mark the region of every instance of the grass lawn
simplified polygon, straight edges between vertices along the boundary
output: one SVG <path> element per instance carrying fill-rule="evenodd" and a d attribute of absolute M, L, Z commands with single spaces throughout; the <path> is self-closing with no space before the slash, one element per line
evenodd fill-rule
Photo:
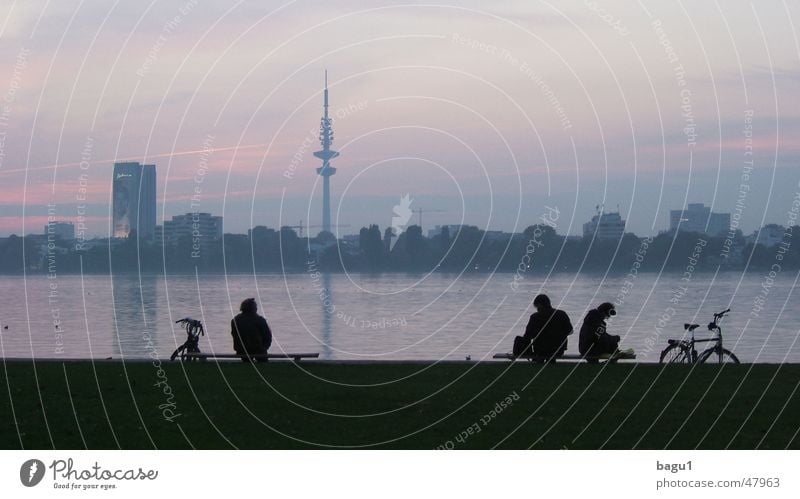
<path fill-rule="evenodd" d="M 151 363 L 36 362 L 8 360 L 0 369 L 0 448 L 261 448 L 368 447 L 430 449 L 442 446 L 460 449 L 509 448 L 573 449 L 754 448 L 773 449 L 800 448 L 800 365 L 666 366 L 641 364 L 595 365 L 565 363 L 552 366 L 502 363 L 425 365 L 419 364 L 343 364 L 321 363 L 250 365 L 238 363 L 163 363 L 161 371 Z"/>

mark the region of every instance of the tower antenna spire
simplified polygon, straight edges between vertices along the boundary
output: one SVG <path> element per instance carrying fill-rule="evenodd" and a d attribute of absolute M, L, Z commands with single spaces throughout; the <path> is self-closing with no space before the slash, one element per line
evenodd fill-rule
<path fill-rule="evenodd" d="M 325 70 L 324 85 L 324 118 L 328 119 L 328 108 L 329 104 L 328 97 L 328 86 L 327 69 Z"/>

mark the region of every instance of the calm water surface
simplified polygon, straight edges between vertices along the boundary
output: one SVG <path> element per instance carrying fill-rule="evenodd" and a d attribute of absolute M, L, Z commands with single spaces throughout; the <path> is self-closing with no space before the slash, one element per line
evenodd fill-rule
<path fill-rule="evenodd" d="M 548 278 L 528 276 L 514 290 L 512 274 L 434 275 L 387 274 L 379 275 L 306 274 L 243 276 L 116 276 L 0 277 L 0 352 L 4 357 L 79 358 L 145 358 L 152 352 L 165 359 L 186 336 L 173 322 L 187 316 L 203 320 L 207 333 L 200 343 L 203 351 L 231 352 L 230 321 L 243 297 L 255 297 L 274 332 L 273 351 L 317 351 L 326 359 L 480 359 L 509 350 L 514 336 L 523 333 L 533 297 L 542 290 L 570 316 L 577 331 L 587 310 L 606 300 L 622 302 L 609 330 L 623 337 L 623 346 L 634 348 L 642 361 L 656 361 L 668 338 L 681 337 L 683 322 L 707 323 L 712 313 L 730 307 L 734 310 L 723 322 L 725 344 L 744 362 L 800 362 L 800 302 L 793 292 L 796 274 L 787 272 L 765 286 L 765 273 L 696 274 L 688 284 L 677 275 L 643 274 L 634 279 L 563 275 Z M 570 340 L 569 352 L 577 352 L 577 332 Z"/>

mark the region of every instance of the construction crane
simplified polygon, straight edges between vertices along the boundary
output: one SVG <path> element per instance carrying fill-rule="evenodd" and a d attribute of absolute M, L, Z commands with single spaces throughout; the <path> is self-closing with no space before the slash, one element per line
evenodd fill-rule
<path fill-rule="evenodd" d="M 323 225 L 304 225 L 302 220 L 300 220 L 298 225 L 285 225 L 280 228 L 286 228 L 297 229 L 299 237 L 302 238 L 303 236 L 304 229 L 323 228 Z M 343 227 L 350 227 L 350 224 L 336 224 L 331 226 L 336 228 Z"/>
<path fill-rule="evenodd" d="M 422 228 L 422 218 L 423 212 L 434 213 L 445 213 L 449 212 L 446 210 L 442 210 L 434 209 L 434 210 L 419 208 L 416 208 L 412 209 L 413 212 L 418 214 L 418 224 L 421 230 Z"/>

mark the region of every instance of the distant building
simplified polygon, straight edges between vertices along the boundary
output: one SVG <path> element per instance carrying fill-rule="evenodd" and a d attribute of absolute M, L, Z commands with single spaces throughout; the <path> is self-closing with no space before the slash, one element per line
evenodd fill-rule
<path fill-rule="evenodd" d="M 75 231 L 73 223 L 69 222 L 53 221 L 47 223 L 44 227 L 44 235 L 49 236 L 51 235 L 56 238 L 59 238 L 64 241 L 70 241 L 75 239 Z"/>
<path fill-rule="evenodd" d="M 112 231 L 114 237 L 127 237 L 133 229 L 141 239 L 150 239 L 154 237 L 156 224 L 156 165 L 143 165 L 137 162 L 121 162 L 114 164 L 112 191 L 113 208 Z"/>
<path fill-rule="evenodd" d="M 773 247 L 783 242 L 786 231 L 785 227 L 775 224 L 767 224 L 759 231 L 754 231 L 751 235 L 746 238 L 747 241 L 755 244 L 760 244 L 766 247 Z"/>
<path fill-rule="evenodd" d="M 621 217 L 618 212 L 606 213 L 600 212 L 593 217 L 590 221 L 583 224 L 583 237 L 593 237 L 604 240 L 620 240 L 624 234 L 626 223 Z"/>
<path fill-rule="evenodd" d="M 167 245 L 174 245 L 182 238 L 190 238 L 192 244 L 201 247 L 205 247 L 214 242 L 222 239 L 222 217 L 218 216 L 214 216 L 208 213 L 186 213 L 188 214 L 173 216 L 170 221 L 165 221 L 163 227 L 156 236 L 156 242 Z"/>
<path fill-rule="evenodd" d="M 703 203 L 689 203 L 686 210 L 670 210 L 670 231 L 678 231 L 703 233 L 713 236 L 728 232 L 730 228 L 730 213 L 712 213 L 710 207 L 706 207 Z"/>

